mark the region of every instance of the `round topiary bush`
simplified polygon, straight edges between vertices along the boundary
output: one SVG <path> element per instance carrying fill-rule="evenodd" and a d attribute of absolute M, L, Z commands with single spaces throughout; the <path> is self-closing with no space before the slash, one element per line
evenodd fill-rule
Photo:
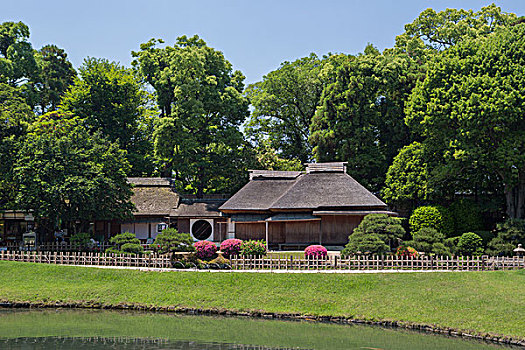
<path fill-rule="evenodd" d="M 199 241 L 195 243 L 194 244 L 195 250 L 195 254 L 197 258 L 203 260 L 207 260 L 211 259 L 215 256 L 217 249 L 216 245 L 213 243 L 209 241 L 203 240 L 204 241 Z"/>
<path fill-rule="evenodd" d="M 243 241 L 241 247 L 241 255 L 244 256 L 261 256 L 266 255 L 266 242 L 263 240 L 258 241 L 254 240 L 250 240 L 248 241 Z"/>
<path fill-rule="evenodd" d="M 228 258 L 232 256 L 236 256 L 240 255 L 243 241 L 242 240 L 233 238 L 234 239 L 228 239 L 222 242 L 220 246 L 220 249 L 226 258 Z"/>
<path fill-rule="evenodd" d="M 471 232 L 467 232 L 462 235 L 459 239 L 457 247 L 457 253 L 461 255 L 468 256 L 478 256 L 483 254 L 483 242 L 481 237 L 475 233 Z"/>
<path fill-rule="evenodd" d="M 410 217 L 409 222 L 410 229 L 412 236 L 423 228 L 431 228 L 436 230 L 441 233 L 443 229 L 443 218 L 441 213 L 437 207 L 433 206 L 422 206 L 415 209 Z"/>
<path fill-rule="evenodd" d="M 327 256 L 327 250 L 324 246 L 320 245 L 310 245 L 304 250 L 305 256 L 305 257 L 310 258 L 323 258 Z"/>

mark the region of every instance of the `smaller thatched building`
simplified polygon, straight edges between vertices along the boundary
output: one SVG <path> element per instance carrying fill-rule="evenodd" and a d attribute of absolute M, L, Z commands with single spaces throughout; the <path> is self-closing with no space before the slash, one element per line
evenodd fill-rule
<path fill-rule="evenodd" d="M 95 234 L 101 240 L 105 240 L 114 235 L 121 232 L 132 232 L 144 243 L 151 242 L 165 227 L 172 227 L 177 229 L 181 232 L 190 233 L 197 240 L 203 240 L 220 241 L 226 238 L 226 219 L 217 208 L 227 200 L 221 195 L 214 195 L 199 199 L 193 196 L 179 195 L 173 188 L 172 178 L 152 178 L 136 177 L 127 179 L 133 186 L 133 195 L 131 199 L 136 208 L 132 220 L 121 222 L 114 222 L 101 221 L 95 223 Z"/>
<path fill-rule="evenodd" d="M 218 209 L 229 217 L 228 236 L 243 239 L 266 239 L 269 246 L 281 249 L 295 247 L 299 248 L 311 244 L 322 244 L 328 246 L 344 246 L 348 241 L 348 237 L 366 214 L 375 213 L 396 214 L 388 210 L 385 204 L 346 173 L 346 163 L 317 163 L 307 164 L 306 172 L 290 171 L 268 171 L 254 170 L 250 171 L 250 181 Z"/>

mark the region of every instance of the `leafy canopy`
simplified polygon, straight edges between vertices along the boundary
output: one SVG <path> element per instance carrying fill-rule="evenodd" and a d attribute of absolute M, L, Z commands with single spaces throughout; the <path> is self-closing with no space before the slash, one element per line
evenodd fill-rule
<path fill-rule="evenodd" d="M 123 151 L 119 149 L 117 144 L 109 142 L 99 134 L 91 135 L 78 119 L 55 111 L 42 116 L 30 126 L 28 134 L 19 152 L 14 171 L 16 181 L 19 187 L 16 200 L 19 209 L 34 209 L 34 215 L 48 232 L 61 225 L 70 229 L 75 229 L 75 222 L 81 222 L 85 231 L 89 222 L 97 220 L 125 219 L 129 217 L 134 206 L 129 202 L 132 192 L 126 176 L 129 166 Z"/>
<path fill-rule="evenodd" d="M 141 51 L 132 53 L 136 60 L 132 63 L 138 67 L 148 83 L 155 89 L 157 101 L 162 117 L 156 125 L 154 137 L 156 155 L 162 163 L 161 173 L 166 176 L 175 175 L 181 189 L 189 189 L 201 197 L 205 192 L 214 189 L 214 185 L 221 183 L 225 189 L 239 187 L 239 180 L 245 182 L 244 152 L 246 145 L 239 127 L 249 114 L 248 109 L 248 100 L 242 95 L 244 77 L 240 71 L 233 71 L 231 63 L 227 61 L 221 52 L 207 46 L 205 42 L 197 36 L 190 37 L 183 36 L 178 38 L 174 46 L 156 47 L 162 40 L 153 39 L 141 46 Z"/>

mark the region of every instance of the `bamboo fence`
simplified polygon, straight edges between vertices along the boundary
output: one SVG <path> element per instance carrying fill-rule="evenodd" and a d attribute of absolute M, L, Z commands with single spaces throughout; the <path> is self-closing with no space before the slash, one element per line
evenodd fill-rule
<path fill-rule="evenodd" d="M 338 256 L 331 256 L 324 258 L 270 257 L 259 257 L 255 256 L 241 257 L 232 257 L 226 267 L 236 270 L 363 270 L 406 270 L 429 271 L 437 270 L 446 271 L 485 271 L 519 269 L 525 269 L 525 257 L 492 257 L 488 256 L 470 257 L 426 256 L 414 258 L 410 257 L 368 255 L 360 255 L 343 258 Z M 0 251 L 0 260 L 39 263 L 67 265 L 143 267 L 152 268 L 173 268 L 171 256 L 153 253 L 140 255 L 128 255 L 88 252 L 71 252 L 55 251 L 51 252 L 35 251 L 5 251 Z"/>

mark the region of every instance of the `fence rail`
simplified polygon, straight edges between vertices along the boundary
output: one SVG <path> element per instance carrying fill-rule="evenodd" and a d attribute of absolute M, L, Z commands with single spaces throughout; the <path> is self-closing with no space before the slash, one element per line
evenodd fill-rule
<path fill-rule="evenodd" d="M 232 269 L 243 270 L 445 270 L 468 271 L 500 270 L 517 269 L 525 269 L 525 257 L 491 257 L 487 256 L 477 257 L 459 257 L 437 256 L 429 256 L 413 258 L 407 257 L 400 257 L 391 255 L 387 256 L 365 256 L 363 255 L 344 258 L 337 256 L 330 256 L 326 258 L 294 258 L 293 256 L 285 258 L 273 257 L 234 257 L 230 260 Z"/>
<path fill-rule="evenodd" d="M 26 262 L 54 264 L 69 265 L 113 266 L 143 267 L 156 268 L 172 268 L 171 258 L 166 255 L 151 254 L 137 255 L 125 255 L 104 253 L 82 252 L 56 252 L 28 251 L 0 251 L 0 260 Z"/>
<path fill-rule="evenodd" d="M 5 246 L 8 251 L 14 251 L 18 250 L 25 251 L 59 252 L 76 252 L 89 250 L 90 251 L 103 251 L 115 245 L 109 243 L 101 243 L 96 245 L 90 246 L 81 245 L 62 242 L 63 243 L 54 242 L 50 242 L 42 243 L 34 245 L 21 245 L 21 243 L 14 243 L 10 242 Z"/>
<path fill-rule="evenodd" d="M 443 257 L 429 256 L 414 258 L 391 256 L 355 256 L 344 258 L 337 256 L 331 256 L 326 258 L 268 257 L 231 257 L 229 267 L 235 270 L 384 270 L 418 270 L 422 271 L 437 270 L 454 271 L 482 271 L 520 269 L 525 269 L 525 257 Z M 118 266 L 160 268 L 173 268 L 172 260 L 169 255 L 161 255 L 156 253 L 140 255 L 126 255 L 90 252 L 66 252 L 16 251 L 0 251 L 0 260 L 26 262 L 69 265 Z"/>

